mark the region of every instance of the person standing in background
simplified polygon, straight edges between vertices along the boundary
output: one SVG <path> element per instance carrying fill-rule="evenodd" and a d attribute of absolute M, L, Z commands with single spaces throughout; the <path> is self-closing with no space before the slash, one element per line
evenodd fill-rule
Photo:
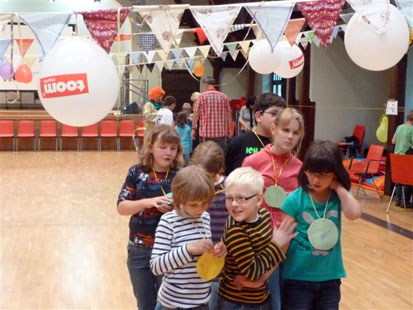
<path fill-rule="evenodd" d="M 251 131 L 255 125 L 255 119 L 254 115 L 255 109 L 255 103 L 256 97 L 254 96 L 249 96 L 246 101 L 246 105 L 241 108 L 239 118 L 239 123 L 242 127 L 241 132 L 243 133 Z"/>
<path fill-rule="evenodd" d="M 155 125 L 156 117 L 159 109 L 163 108 L 163 104 L 162 101 L 164 94 L 165 96 L 165 91 L 160 87 L 152 87 L 154 88 L 150 89 L 148 93 L 149 101 L 144 104 L 143 108 L 143 112 L 145 123 L 144 122 L 145 128 L 145 133 L 144 140 L 146 139 L 147 133 L 153 129 Z"/>

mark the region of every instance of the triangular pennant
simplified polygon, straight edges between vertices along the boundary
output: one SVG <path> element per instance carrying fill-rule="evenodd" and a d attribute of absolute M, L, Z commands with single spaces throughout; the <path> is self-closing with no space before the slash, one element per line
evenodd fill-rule
<path fill-rule="evenodd" d="M 349 21 L 354 14 L 354 12 L 350 13 L 340 14 L 340 17 L 347 25 Z"/>
<path fill-rule="evenodd" d="M 164 65 L 165 64 L 164 61 L 159 61 L 155 63 L 160 72 L 162 72 Z"/>
<path fill-rule="evenodd" d="M 206 42 L 207 38 L 205 34 L 205 33 L 201 27 L 197 27 L 195 31 L 196 35 L 197 33 L 198 39 L 199 41 L 202 46 L 205 42 Z"/>
<path fill-rule="evenodd" d="M 174 64 L 174 60 L 166 60 L 165 63 L 165 65 L 168 70 L 172 70 L 173 64 Z"/>
<path fill-rule="evenodd" d="M 170 51 L 175 59 L 177 59 L 177 60 L 181 58 L 181 51 L 178 49 L 171 49 Z"/>
<path fill-rule="evenodd" d="M 339 26 L 340 27 L 342 31 L 346 32 L 347 24 L 344 24 Z"/>
<path fill-rule="evenodd" d="M 211 46 L 209 45 L 205 46 L 198 46 L 198 48 L 200 51 L 202 55 L 202 56 L 206 58 L 208 56 L 209 52 Z"/>
<path fill-rule="evenodd" d="M 251 16 L 256 22 L 259 26 L 262 32 L 263 32 L 271 47 L 271 50 L 273 50 L 284 30 L 290 18 L 293 9 L 295 4 L 294 2 L 286 2 L 270 1 L 272 2 L 248 3 L 244 4 L 244 6 Z"/>
<path fill-rule="evenodd" d="M 196 47 L 188 47 L 184 48 L 184 49 L 187 54 L 189 58 L 193 58 L 194 57 L 198 47 L 194 46 Z"/>
<path fill-rule="evenodd" d="M 313 31 L 307 31 L 306 33 L 305 31 L 305 35 L 304 33 L 306 40 L 307 38 L 308 43 L 312 43 L 313 40 L 315 36 L 315 32 Z"/>
<path fill-rule="evenodd" d="M 136 52 L 134 52 L 130 53 L 130 58 L 133 64 L 138 64 L 142 63 L 141 58 L 142 52 L 140 51 Z"/>
<path fill-rule="evenodd" d="M 147 59 L 148 64 L 149 63 L 152 63 L 153 61 L 154 55 L 155 57 L 156 51 L 154 50 L 153 50 L 146 52 L 145 55 Z"/>
<path fill-rule="evenodd" d="M 136 65 L 136 68 L 140 71 L 138 72 L 142 73 L 144 66 L 143 64 L 138 64 L 140 65 Z"/>
<path fill-rule="evenodd" d="M 35 39 L 28 38 L 24 38 L 26 39 L 15 39 L 16 42 L 19 49 L 20 54 L 23 58 L 24 57 L 26 53 L 32 44 L 34 40 Z"/>
<path fill-rule="evenodd" d="M 221 59 L 225 62 L 228 55 L 228 52 L 222 52 L 220 56 Z"/>
<path fill-rule="evenodd" d="M 309 40 L 308 42 L 308 40 L 306 36 L 304 36 L 301 38 L 301 42 L 300 40 L 302 47 L 303 45 L 304 50 L 307 48 Z"/>
<path fill-rule="evenodd" d="M 356 13 L 360 14 L 377 33 L 384 33 L 387 27 L 389 11 L 390 7 L 389 1 L 377 0 L 371 0 L 367 1 L 363 0 L 348 0 L 348 4 L 349 3 Z M 413 10 L 413 6 L 409 9 Z"/>
<path fill-rule="evenodd" d="M 296 39 L 302 28 L 305 22 L 305 20 L 304 18 L 300 18 L 298 19 L 293 19 L 289 21 L 287 26 L 284 32 L 286 37 L 290 44 L 290 45 L 294 45 L 296 41 Z"/>
<path fill-rule="evenodd" d="M 401 10 L 405 17 L 408 23 L 410 28 L 413 28 L 413 0 L 395 0 L 396 3 L 398 8 Z"/>
<path fill-rule="evenodd" d="M 9 39 L 0 39 L 0 62 L 1 62 L 11 42 L 11 40 Z"/>
<path fill-rule="evenodd" d="M 175 40 L 174 44 L 177 48 L 179 47 L 182 40 L 183 34 L 184 34 L 184 30 L 180 29 L 178 29 L 175 35 Z"/>
<path fill-rule="evenodd" d="M 331 41 L 335 38 L 337 37 L 338 33 L 340 28 L 337 26 L 335 26 L 331 37 Z"/>
<path fill-rule="evenodd" d="M 5 13 L 7 14 L 0 14 L 0 32 L 2 32 L 4 30 L 5 26 L 15 15 L 16 14 Z"/>
<path fill-rule="evenodd" d="M 25 13 L 19 14 L 20 18 L 28 25 L 35 35 L 38 42 L 40 46 L 42 55 L 45 56 L 55 44 L 62 32 L 69 22 L 72 15 L 72 13 L 60 13 L 49 12 L 45 13 Z"/>
<path fill-rule="evenodd" d="M 138 6 L 134 6 L 134 11 L 138 12 L 140 15 L 146 22 L 149 26 L 156 37 L 162 48 L 166 52 L 168 52 L 172 43 L 175 41 L 176 43 L 176 36 L 179 25 L 185 9 L 189 8 L 189 5 L 166 5 L 144 6 L 140 5 Z"/>
<path fill-rule="evenodd" d="M 313 2 L 301 2 L 297 3 L 297 5 L 309 25 L 316 33 L 321 42 L 321 45 L 326 48 L 334 27 L 345 3 L 345 0 L 320 0 Z"/>
<path fill-rule="evenodd" d="M 233 42 L 229 43 L 226 43 L 225 46 L 227 47 L 230 52 L 234 52 L 237 48 L 238 42 Z"/>
<path fill-rule="evenodd" d="M 239 50 L 235 50 L 235 51 L 230 52 L 231 58 L 234 60 L 232 61 L 236 61 L 237 57 L 239 53 Z"/>
<path fill-rule="evenodd" d="M 155 43 L 155 35 L 151 33 L 145 33 L 143 34 L 138 34 L 138 41 L 139 41 L 142 48 L 145 52 L 152 50 L 153 46 Z"/>
<path fill-rule="evenodd" d="M 25 63 L 31 68 L 36 60 L 37 60 L 37 57 L 31 56 L 26 56 L 25 59 Z"/>
<path fill-rule="evenodd" d="M 156 50 L 156 51 L 160 58 L 164 61 L 166 61 L 168 56 L 168 53 L 163 50 Z"/>
<path fill-rule="evenodd" d="M 184 65 L 184 61 L 180 59 L 181 60 L 176 60 L 176 63 L 179 69 L 183 69 Z"/>
<path fill-rule="evenodd" d="M 295 42 L 298 46 L 300 44 L 301 40 L 302 36 L 303 38 L 303 33 L 299 33 L 299 34 L 296 38 Z"/>
<path fill-rule="evenodd" d="M 119 30 L 118 27 L 118 9 L 112 8 L 108 9 L 102 9 L 94 11 L 82 12 L 76 12 L 82 15 L 87 28 L 91 35 L 104 50 L 109 53 L 114 40 L 115 40 Z M 120 27 L 122 26 L 127 16 L 129 16 L 130 8 L 124 7 L 119 10 L 120 18 Z"/>
<path fill-rule="evenodd" d="M 231 26 L 238 15 L 241 8 L 241 6 L 237 5 L 218 5 L 216 6 L 191 6 L 190 9 L 192 14 L 198 23 L 204 31 L 211 45 L 217 56 L 219 56 L 223 49 L 223 43 L 227 36 Z"/>
<path fill-rule="evenodd" d="M 265 39 L 265 35 L 264 34 L 261 30 L 259 26 L 256 24 L 252 25 L 251 27 L 257 40 L 260 40 Z"/>
<path fill-rule="evenodd" d="M 149 63 L 147 64 L 146 65 L 147 69 L 151 72 L 152 72 L 155 65 L 153 63 Z"/>
<path fill-rule="evenodd" d="M 188 65 L 191 72 L 193 72 L 193 68 L 196 60 L 194 59 L 189 59 L 188 61 Z"/>
<path fill-rule="evenodd" d="M 126 61 L 126 57 L 127 53 L 119 53 L 115 54 L 115 55 L 117 62 L 117 64 L 120 66 L 124 66 Z"/>
<path fill-rule="evenodd" d="M 244 55 L 248 55 L 249 45 L 250 47 L 250 41 L 241 41 L 243 42 L 239 42 L 240 48 L 241 46 L 241 51 L 243 54 Z"/>

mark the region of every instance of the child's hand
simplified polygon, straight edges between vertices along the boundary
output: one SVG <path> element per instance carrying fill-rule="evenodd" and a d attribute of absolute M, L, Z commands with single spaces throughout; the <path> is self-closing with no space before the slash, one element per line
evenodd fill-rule
<path fill-rule="evenodd" d="M 214 246 L 212 240 L 210 239 L 202 239 L 187 244 L 187 248 L 188 252 L 192 255 L 200 255 L 204 253 L 211 252 L 214 250 Z"/>
<path fill-rule="evenodd" d="M 148 199 L 148 208 L 153 208 L 153 207 L 157 208 L 160 212 L 165 213 L 170 211 L 173 209 L 172 202 L 172 198 L 164 196 L 157 196 L 159 197 L 149 198 Z"/>
<path fill-rule="evenodd" d="M 242 290 L 244 288 L 258 288 L 263 286 L 265 281 L 259 279 L 256 281 L 251 281 L 249 280 L 245 277 L 241 275 L 237 275 L 234 279 L 233 284 L 238 290 Z"/>
<path fill-rule="evenodd" d="M 298 232 L 294 233 L 293 233 L 297 225 L 294 219 L 290 218 L 285 218 L 278 229 L 274 228 L 272 238 L 272 240 L 276 242 L 281 248 L 288 244 L 293 239 L 298 235 Z"/>
<path fill-rule="evenodd" d="M 330 189 L 334 190 L 335 192 L 340 185 L 341 187 L 341 185 L 336 178 L 334 178 L 331 183 L 330 185 Z"/>
<path fill-rule="evenodd" d="M 222 241 L 218 243 L 214 246 L 214 248 L 212 254 L 217 257 L 225 257 L 227 253 L 226 247 L 224 243 Z"/>

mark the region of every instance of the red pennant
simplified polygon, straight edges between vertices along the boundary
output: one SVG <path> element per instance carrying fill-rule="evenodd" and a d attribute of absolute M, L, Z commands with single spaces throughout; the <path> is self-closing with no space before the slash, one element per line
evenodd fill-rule
<path fill-rule="evenodd" d="M 297 5 L 309 25 L 315 32 L 317 36 L 320 40 L 322 46 L 326 48 L 328 44 L 334 28 L 345 3 L 345 0 L 321 0 L 313 2 L 305 2 L 297 3 Z"/>
<path fill-rule="evenodd" d="M 30 47 L 34 40 L 35 39 L 26 38 L 24 39 L 15 39 L 16 42 L 18 46 L 20 53 L 21 56 L 24 57 L 27 51 Z"/>
<path fill-rule="evenodd" d="M 297 19 L 293 19 L 289 21 L 286 28 L 284 32 L 291 46 L 295 44 L 295 41 L 303 26 L 305 22 L 305 20 L 304 18 L 301 18 Z"/>

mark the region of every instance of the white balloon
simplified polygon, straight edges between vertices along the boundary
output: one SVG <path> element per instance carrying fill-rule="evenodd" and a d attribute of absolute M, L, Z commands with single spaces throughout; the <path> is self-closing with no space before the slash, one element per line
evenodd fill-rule
<path fill-rule="evenodd" d="M 268 74 L 273 72 L 275 68 L 279 65 L 280 59 L 275 53 L 275 48 L 273 53 L 271 51 L 271 47 L 267 40 L 260 40 L 255 42 L 253 46 L 250 50 L 249 55 L 249 63 L 252 69 L 256 72 L 262 74 Z"/>
<path fill-rule="evenodd" d="M 304 56 L 300 48 L 295 44 L 292 47 L 288 41 L 281 41 L 276 45 L 275 49 L 275 53 L 280 56 L 280 63 L 278 67 L 273 71 L 282 78 L 291 78 L 297 76 L 302 70 L 304 66 Z"/>
<path fill-rule="evenodd" d="M 57 43 L 55 47 L 48 53 L 42 62 L 39 72 L 38 93 L 43 106 L 52 117 L 62 123 L 73 126 L 87 126 L 98 122 L 106 117 L 116 102 L 119 91 L 119 79 L 116 67 L 106 52 L 94 42 L 85 38 L 75 37 L 64 39 Z"/>
<path fill-rule="evenodd" d="M 360 14 L 355 13 L 349 22 L 346 29 L 344 42 L 347 53 L 354 63 L 363 68 L 368 70 L 375 71 L 385 70 L 392 67 L 398 63 L 408 49 L 409 35 L 409 29 L 404 16 L 395 6 L 389 4 L 389 20 L 386 32 L 382 34 L 378 33 L 370 26 L 365 22 Z"/>

